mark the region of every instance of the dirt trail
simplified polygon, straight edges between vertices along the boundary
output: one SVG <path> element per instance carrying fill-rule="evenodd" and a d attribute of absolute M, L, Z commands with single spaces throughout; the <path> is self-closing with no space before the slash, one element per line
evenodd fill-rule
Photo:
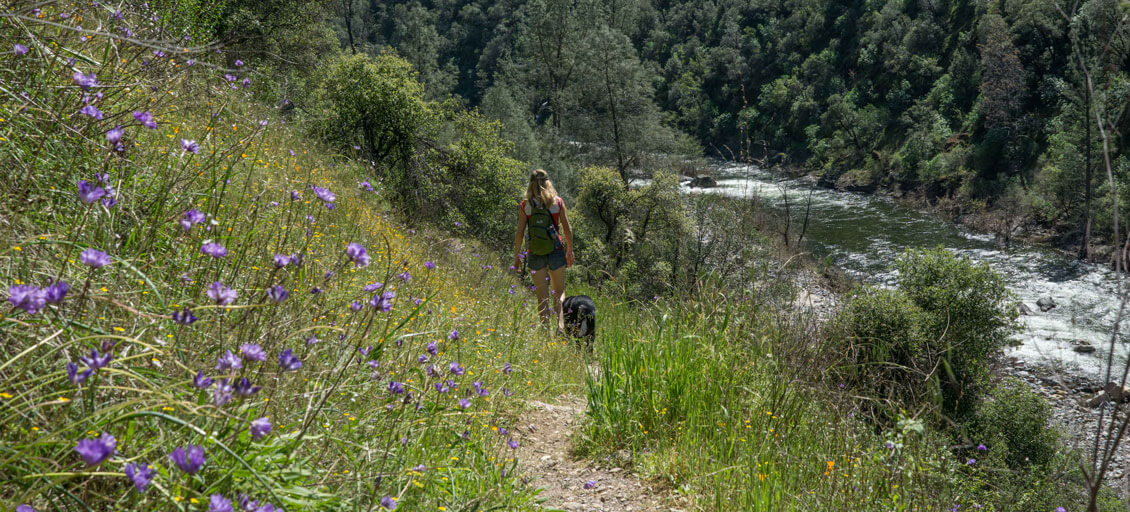
<path fill-rule="evenodd" d="M 552 510 L 579 511 L 662 511 L 680 510 L 668 493 L 619 467 L 604 467 L 593 461 L 579 460 L 571 454 L 569 436 L 582 418 L 585 408 L 584 401 L 577 397 L 562 395 L 552 404 L 534 401 L 514 436 L 521 444 L 517 455 L 529 484 L 542 488 L 543 506 Z M 584 489 L 588 481 L 596 482 L 592 489 Z"/>

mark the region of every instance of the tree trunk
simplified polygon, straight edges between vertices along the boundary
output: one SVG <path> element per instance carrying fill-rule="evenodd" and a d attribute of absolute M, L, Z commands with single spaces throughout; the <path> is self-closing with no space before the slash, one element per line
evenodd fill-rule
<path fill-rule="evenodd" d="M 1085 199 L 1083 227 L 1083 235 L 1079 252 L 1079 259 L 1088 260 L 1092 259 L 1091 248 L 1091 241 L 1092 211 L 1091 205 L 1092 199 L 1092 154 L 1091 125 L 1090 118 L 1092 105 L 1090 88 L 1085 91 L 1086 100 L 1085 137 Z"/>

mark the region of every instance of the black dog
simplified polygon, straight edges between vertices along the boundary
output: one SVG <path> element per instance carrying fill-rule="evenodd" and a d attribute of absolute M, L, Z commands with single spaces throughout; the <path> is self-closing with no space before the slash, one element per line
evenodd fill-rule
<path fill-rule="evenodd" d="M 566 297 L 562 304 L 564 321 L 566 332 L 570 335 L 583 340 L 589 350 L 592 350 L 596 327 L 596 307 L 594 301 L 586 295 Z"/>

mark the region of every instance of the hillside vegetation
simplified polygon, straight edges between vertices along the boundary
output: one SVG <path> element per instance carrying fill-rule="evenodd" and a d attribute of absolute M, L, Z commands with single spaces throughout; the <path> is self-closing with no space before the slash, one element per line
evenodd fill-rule
<path fill-rule="evenodd" d="M 335 0 L 326 15 L 343 45 L 355 52 L 395 51 L 415 65 L 433 97 L 453 97 L 503 121 L 515 140 L 540 140 L 540 145 L 522 144 L 523 158 L 563 170 L 558 137 L 592 143 L 581 158 L 610 160 L 624 174 L 651 170 L 647 156 L 655 151 L 677 151 L 801 168 L 831 187 L 911 195 L 1008 238 L 1023 228 L 1050 230 L 1061 244 L 1087 259 L 1097 256 L 1091 238 L 1111 239 L 1110 204 L 1117 200 L 1126 212 L 1126 199 L 1111 188 L 1125 189 L 1125 61 L 1130 51 L 1125 3 L 1117 0 L 885 1 L 784 0 L 656 1 L 397 0 L 386 2 Z M 1102 158 L 1103 134 L 1109 135 L 1113 174 L 1109 176 Z M 701 150 L 680 142 L 679 133 L 693 136 Z"/>
<path fill-rule="evenodd" d="M 304 53 L 239 52 L 249 40 L 284 48 L 309 35 L 305 49 L 319 52 L 318 27 L 267 17 L 225 47 L 209 41 L 259 5 L 254 2 L 212 10 L 194 3 L 53 3 L 4 9 L 0 30 L 0 179 L 0 281 L 7 289 L 0 327 L 0 503 L 3 510 L 246 510 L 538 510 L 538 490 L 513 455 L 527 402 L 566 393 L 585 397 L 589 408 L 573 444 L 581 455 L 601 459 L 627 451 L 627 468 L 658 483 L 694 510 L 1079 510 L 1088 505 L 1115 510 L 1106 490 L 1091 501 L 1076 458 L 1047 426 L 1047 406 L 1022 385 L 992 382 L 983 365 L 1005 345 L 1014 317 L 1010 298 L 991 271 L 939 250 L 905 254 L 903 279 L 895 291 L 859 290 L 827 327 L 794 303 L 797 266 L 778 257 L 789 252 L 758 233 L 719 237 L 701 228 L 712 218 L 760 218 L 754 204 L 681 202 L 673 175 L 661 174 L 648 186 L 626 191 L 615 167 L 584 168 L 577 231 L 592 238 L 583 275 L 605 283 L 583 288 L 599 305 L 599 336 L 592 354 L 539 326 L 528 278 L 504 267 L 511 255 L 498 251 L 528 168 L 497 124 L 455 102 L 430 100 L 412 63 L 394 55 L 367 56 L 328 50 L 315 67 Z M 301 83 L 305 96 L 279 95 L 283 84 Z"/>

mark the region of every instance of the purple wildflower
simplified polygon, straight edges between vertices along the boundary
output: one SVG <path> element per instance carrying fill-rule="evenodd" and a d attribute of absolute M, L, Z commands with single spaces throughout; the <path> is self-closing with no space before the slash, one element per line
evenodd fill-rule
<path fill-rule="evenodd" d="M 170 453 L 169 458 L 181 471 L 190 474 L 195 474 L 201 469 L 205 462 L 205 453 L 202 446 L 189 444 L 185 447 L 178 447 Z"/>
<path fill-rule="evenodd" d="M 967 460 L 965 464 L 968 466 L 970 466 L 976 464 L 976 459 L 971 458 Z"/>
<path fill-rule="evenodd" d="M 356 311 L 354 312 L 359 311 L 363 308 L 363 304 L 361 302 L 357 301 L 353 301 L 350 305 L 351 310 Z"/>
<path fill-rule="evenodd" d="M 266 353 L 259 344 L 246 344 L 240 345 L 242 356 L 245 360 L 262 362 L 266 360 Z"/>
<path fill-rule="evenodd" d="M 512 368 L 511 364 L 509 362 L 505 363 L 501 371 L 505 374 L 509 374 L 512 372 Z"/>
<path fill-rule="evenodd" d="M 292 190 L 290 193 L 290 197 L 291 201 L 295 201 L 301 199 L 301 194 L 296 190 Z M 293 157 L 293 152 L 292 155 Z"/>
<path fill-rule="evenodd" d="M 75 385 L 79 385 L 85 382 L 92 374 L 93 370 L 89 368 L 80 373 L 76 364 L 70 361 L 66 366 L 69 381 Z"/>
<path fill-rule="evenodd" d="M 190 325 L 196 321 L 197 317 L 193 315 L 190 309 L 186 306 L 182 311 L 174 311 L 172 314 L 172 319 L 177 323 L 183 325 Z"/>
<path fill-rule="evenodd" d="M 132 114 L 136 121 L 150 129 L 156 129 L 157 126 L 152 114 L 147 111 L 134 111 Z"/>
<path fill-rule="evenodd" d="M 235 64 L 236 67 L 242 67 L 244 64 L 245 63 L 241 60 L 237 59 L 234 64 Z"/>
<path fill-rule="evenodd" d="M 395 510 L 397 506 L 396 499 L 390 496 L 385 495 L 380 501 L 380 506 L 388 510 Z"/>
<path fill-rule="evenodd" d="M 100 268 L 110 263 L 112 259 L 107 254 L 92 248 L 88 248 L 80 254 L 80 261 L 84 264 L 95 269 Z"/>
<path fill-rule="evenodd" d="M 214 242 L 210 242 L 202 245 L 201 250 L 203 254 L 217 258 L 225 257 L 227 254 L 226 248 L 221 244 Z"/>
<path fill-rule="evenodd" d="M 403 384 L 399 382 L 395 381 L 389 381 L 388 388 L 391 394 L 403 394 L 405 391 Z"/>
<path fill-rule="evenodd" d="M 458 330 L 454 330 L 450 332 L 448 338 L 453 341 L 458 340 L 460 336 Z"/>
<path fill-rule="evenodd" d="M 234 512 L 233 506 L 230 500 L 219 494 L 211 494 L 209 500 L 209 505 L 208 512 Z"/>
<path fill-rule="evenodd" d="M 193 379 L 193 386 L 199 389 L 205 389 L 211 386 L 214 381 L 210 378 L 205 376 L 200 369 Z"/>
<path fill-rule="evenodd" d="M 56 304 L 62 302 L 69 290 L 69 285 L 65 282 L 59 281 L 49 285 L 43 289 L 44 298 L 46 303 L 51 303 Z"/>
<path fill-rule="evenodd" d="M 458 376 L 463 375 L 465 370 L 460 364 L 456 362 L 452 362 L 449 367 L 449 371 L 453 374 Z"/>
<path fill-rule="evenodd" d="M 110 351 L 100 355 L 97 349 L 92 349 L 90 356 L 80 356 L 80 360 L 93 370 L 97 370 L 108 365 L 113 358 L 113 355 Z"/>
<path fill-rule="evenodd" d="M 144 493 L 154 477 L 158 474 L 153 467 L 147 464 L 134 462 L 126 466 L 124 470 L 125 474 L 130 478 L 138 492 Z"/>
<path fill-rule="evenodd" d="M 78 71 L 73 74 L 73 79 L 76 85 L 77 85 L 84 90 L 88 90 L 92 87 L 97 86 L 98 84 L 95 74 L 92 72 L 88 74 L 84 74 Z"/>
<path fill-rule="evenodd" d="M 84 203 L 88 204 L 92 203 L 106 195 L 106 191 L 102 188 L 83 180 L 81 180 L 77 183 L 79 199 Z"/>
<path fill-rule="evenodd" d="M 250 424 L 249 430 L 253 440 L 259 440 L 272 431 L 272 426 L 267 417 L 263 417 L 252 421 Z"/>
<path fill-rule="evenodd" d="M 220 282 L 212 282 L 206 293 L 206 295 L 219 305 L 229 305 L 237 298 L 237 292 L 231 288 L 224 285 Z"/>
<path fill-rule="evenodd" d="M 280 365 L 284 371 L 295 371 L 302 367 L 302 362 L 293 353 L 292 349 L 288 348 L 279 354 L 278 360 Z"/>
<path fill-rule="evenodd" d="M 349 243 L 346 252 L 348 256 L 355 264 L 359 268 L 367 267 L 370 263 L 370 257 L 364 247 L 356 243 Z"/>
<path fill-rule="evenodd" d="M 435 342 L 429 342 L 426 347 L 427 352 L 430 354 L 434 356 L 438 354 L 438 350 L 437 345 Z"/>
<path fill-rule="evenodd" d="M 118 125 L 106 132 L 106 137 L 109 143 L 115 146 L 119 144 L 122 137 L 124 133 L 124 131 L 120 125 Z"/>
<path fill-rule="evenodd" d="M 217 362 L 216 369 L 221 371 L 226 370 L 237 370 L 242 368 L 242 361 L 239 357 L 234 355 L 229 349 L 224 354 L 218 357 Z"/>
<path fill-rule="evenodd" d="M 164 58 L 166 55 L 163 51 L 159 50 L 153 50 L 153 55 L 157 58 Z"/>
<path fill-rule="evenodd" d="M 42 310 L 46 304 L 46 293 L 37 287 L 32 285 L 11 285 L 9 289 L 9 301 L 13 307 L 22 309 L 29 314 L 35 314 Z"/>
<path fill-rule="evenodd" d="M 242 377 L 234 386 L 235 393 L 242 397 L 248 397 L 253 395 L 258 392 L 261 388 L 260 386 L 254 386 L 247 377 Z"/>
<path fill-rule="evenodd" d="M 411 276 L 410 272 L 406 271 L 403 272 L 399 274 L 398 273 L 398 277 L 404 281 L 408 281 L 410 280 L 412 276 Z"/>
<path fill-rule="evenodd" d="M 20 56 L 25 55 L 29 50 L 27 46 L 17 43 L 13 44 L 13 50 L 16 56 Z"/>
<path fill-rule="evenodd" d="M 583 485 L 584 489 L 588 490 L 593 489 L 596 485 L 596 481 L 594 480 L 589 480 Z"/>
<path fill-rule="evenodd" d="M 116 444 L 116 439 L 108 433 L 103 432 L 101 438 L 97 439 L 83 439 L 79 441 L 74 449 L 88 466 L 95 466 L 103 462 L 115 452 Z"/>
<path fill-rule="evenodd" d="M 979 444 L 976 449 L 979 451 L 987 451 L 987 446 L 983 444 Z"/>
<path fill-rule="evenodd" d="M 484 397 L 489 395 L 489 391 L 483 387 L 483 383 L 480 381 L 476 381 L 472 383 L 477 394 Z"/>
<path fill-rule="evenodd" d="M 364 179 L 361 183 L 360 181 L 360 187 L 365 190 L 371 192 L 373 191 L 373 188 L 369 181 L 365 180 Z"/>
<path fill-rule="evenodd" d="M 459 400 L 458 404 L 461 409 L 466 409 L 470 407 L 471 406 L 471 402 L 464 398 Z"/>
<path fill-rule="evenodd" d="M 80 113 L 99 120 L 103 120 L 103 113 L 96 107 L 92 105 L 87 105 L 80 109 Z"/>
<path fill-rule="evenodd" d="M 221 379 L 216 383 L 216 387 L 213 391 L 212 403 L 220 408 L 230 402 L 233 398 L 233 387 L 228 379 Z"/>
<path fill-rule="evenodd" d="M 374 291 L 383 287 L 383 283 L 379 282 L 377 282 L 365 286 L 364 288 L 363 286 L 363 291 L 370 292 Z"/>
<path fill-rule="evenodd" d="M 188 152 L 195 154 L 199 154 L 199 144 L 194 140 L 181 139 L 181 146 L 183 151 Z"/>
<path fill-rule="evenodd" d="M 275 254 L 273 257 L 273 262 L 276 268 L 282 268 L 286 266 L 291 262 L 288 256 L 284 254 Z"/>
<path fill-rule="evenodd" d="M 275 285 L 267 289 L 266 293 L 268 298 L 273 302 L 278 303 L 283 301 L 289 296 L 289 292 L 281 285 Z"/>
<path fill-rule="evenodd" d="M 429 358 L 426 354 L 422 354 L 418 356 L 417 361 L 421 364 L 429 362 Z"/>
<path fill-rule="evenodd" d="M 433 270 L 435 267 L 435 263 L 431 261 L 427 261 L 424 263 L 424 267 L 428 270 Z"/>
<path fill-rule="evenodd" d="M 512 438 L 508 439 L 508 446 L 512 449 L 516 449 L 520 446 L 519 443 Z"/>
<path fill-rule="evenodd" d="M 320 187 L 312 187 L 315 194 L 319 199 L 326 203 L 331 203 L 335 201 L 336 197 L 332 192 L 324 188 Z"/>
<path fill-rule="evenodd" d="M 248 87 L 252 84 L 250 78 L 245 78 L 241 81 L 241 85 L 244 89 Z M 265 126 L 267 123 L 265 120 L 260 122 L 260 126 Z"/>

